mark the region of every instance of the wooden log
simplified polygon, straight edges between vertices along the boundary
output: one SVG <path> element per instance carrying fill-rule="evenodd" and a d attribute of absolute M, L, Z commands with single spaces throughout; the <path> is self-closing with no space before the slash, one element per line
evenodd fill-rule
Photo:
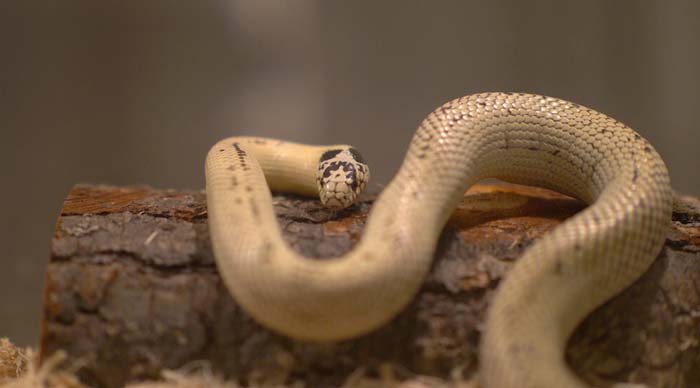
<path fill-rule="evenodd" d="M 415 300 L 392 323 L 362 338 L 333 345 L 306 344 L 290 340 L 260 327 L 236 305 L 219 278 L 209 244 L 205 193 L 157 190 L 146 187 L 115 187 L 84 185 L 74 187 L 66 199 L 56 229 L 47 270 L 40 354 L 44 359 L 60 348 L 67 353 L 82 380 L 95 387 L 120 387 L 127 381 L 157 377 L 162 368 L 179 368 L 202 359 L 216 373 L 248 383 L 288 383 L 299 381 L 314 387 L 338 386 L 359 367 L 371 374 L 389 364 L 401 376 L 416 372 L 445 378 L 471 378 L 478 369 L 477 350 L 484 313 L 498 283 L 522 252 L 536 239 L 584 207 L 579 201 L 545 190 L 520 186 L 479 185 L 471 189 L 450 219 L 441 238 L 432 270 Z M 574 369 L 586 380 L 601 387 L 625 379 L 655 387 L 700 387 L 700 199 L 689 197 L 678 197 L 666 245 L 651 269 L 630 288 L 596 311 L 578 329 L 569 344 L 567 358 Z M 373 198 L 337 215 L 322 209 L 316 200 L 276 195 L 273 202 L 285 237 L 293 247 L 312 258 L 337 256 L 351 249 L 359 239 Z"/>

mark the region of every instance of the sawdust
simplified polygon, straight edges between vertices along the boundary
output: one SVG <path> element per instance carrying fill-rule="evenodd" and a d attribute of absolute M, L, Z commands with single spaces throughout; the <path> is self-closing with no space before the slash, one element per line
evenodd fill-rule
<path fill-rule="evenodd" d="M 22 349 L 15 347 L 7 338 L 0 338 L 0 388 L 91 388 L 80 382 L 78 378 L 70 372 L 57 367 L 67 358 L 64 354 L 59 353 L 48 359 L 39 366 L 37 355 L 30 349 Z M 355 373 L 351 374 L 340 388 L 479 388 L 474 381 L 459 381 L 452 383 L 448 383 L 441 379 L 424 376 L 417 376 L 401 381 L 397 380 L 390 369 L 385 369 L 378 378 L 366 376 L 363 370 L 358 369 Z M 129 384 L 126 388 L 243 388 L 239 384 L 229 381 L 225 381 L 206 368 L 201 368 L 196 371 L 186 370 L 175 371 L 167 370 L 162 372 L 162 380 Z M 297 382 L 290 385 L 264 385 L 248 388 L 304 388 L 305 384 Z"/>

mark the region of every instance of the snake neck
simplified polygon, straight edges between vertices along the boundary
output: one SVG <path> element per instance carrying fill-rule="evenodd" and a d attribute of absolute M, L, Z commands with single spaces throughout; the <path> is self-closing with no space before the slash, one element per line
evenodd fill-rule
<path fill-rule="evenodd" d="M 326 151 L 342 148 L 351 148 L 347 145 L 338 145 L 318 146 L 306 145 L 297 143 L 257 137 L 231 137 L 225 142 L 238 145 L 256 159 L 264 174 L 266 182 L 272 191 L 290 193 L 310 197 L 318 197 L 317 174 L 320 158 Z"/>

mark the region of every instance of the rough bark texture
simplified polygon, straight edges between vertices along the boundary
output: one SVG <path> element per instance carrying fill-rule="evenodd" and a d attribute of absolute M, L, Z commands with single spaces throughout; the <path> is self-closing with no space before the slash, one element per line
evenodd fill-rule
<path fill-rule="evenodd" d="M 441 240 L 431 274 L 413 303 L 387 326 L 363 338 L 334 345 L 305 344 L 283 338 L 257 325 L 232 300 L 217 274 L 208 237 L 205 195 L 201 192 L 162 191 L 146 187 L 128 188 L 83 185 L 75 187 L 67 198 L 58 221 L 47 271 L 41 349 L 43 359 L 60 348 L 66 351 L 84 381 L 98 387 L 119 387 L 126 381 L 156 377 L 162 368 L 176 368 L 204 359 L 215 372 L 249 383 L 289 383 L 302 381 L 309 387 L 339 387 L 349 374 L 361 367 L 370 374 L 390 364 L 399 377 L 416 373 L 433 375 L 446 379 L 470 378 L 478 368 L 477 349 L 485 309 L 498 283 L 517 258 L 536 239 L 583 207 L 578 201 L 547 191 L 528 187 L 479 185 L 470 191 L 448 223 Z M 623 380 L 645 383 L 653 387 L 700 387 L 700 200 L 690 197 L 678 197 L 673 224 L 664 248 L 653 267 L 633 286 L 596 311 L 580 326 L 570 342 L 567 358 L 574 369 L 588 381 L 601 387 Z M 319 207 L 318 201 L 286 196 L 274 196 L 274 203 L 284 234 L 292 246 L 310 257 L 337 256 L 349 250 L 358 240 L 372 202 L 370 198 L 349 211 L 334 215 Z"/>

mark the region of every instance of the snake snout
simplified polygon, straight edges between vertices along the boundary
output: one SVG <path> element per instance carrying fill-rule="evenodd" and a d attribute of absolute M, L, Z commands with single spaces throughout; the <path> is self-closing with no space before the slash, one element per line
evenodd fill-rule
<path fill-rule="evenodd" d="M 369 169 L 357 151 L 351 148 L 341 150 L 334 150 L 324 153 L 320 160 L 318 178 L 317 180 L 320 200 L 325 207 L 336 209 L 341 209 L 346 208 L 355 203 L 359 195 L 366 186 L 369 179 Z"/>

